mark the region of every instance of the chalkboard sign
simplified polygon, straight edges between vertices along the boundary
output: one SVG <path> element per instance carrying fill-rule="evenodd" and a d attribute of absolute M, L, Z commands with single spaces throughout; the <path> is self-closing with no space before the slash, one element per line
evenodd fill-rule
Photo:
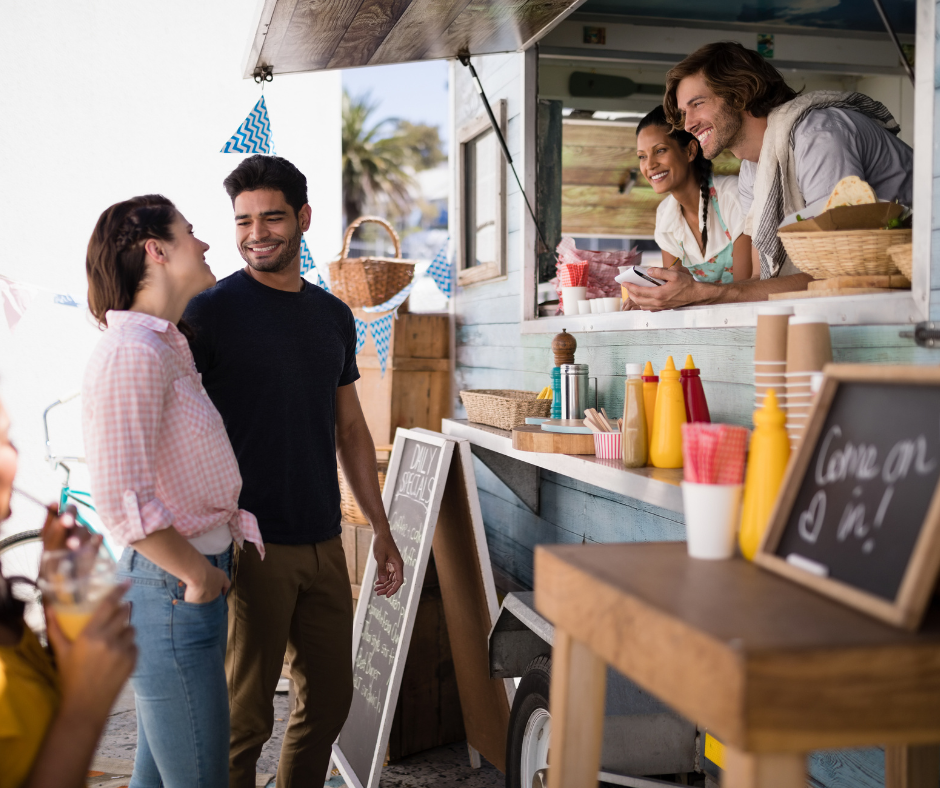
<path fill-rule="evenodd" d="M 826 378 L 796 456 L 792 458 L 765 538 L 755 560 L 760 564 L 891 623 L 908 628 L 917 628 L 935 585 L 940 561 L 940 370 L 922 367 L 831 365 L 826 368 Z"/>
<path fill-rule="evenodd" d="M 383 499 L 393 535 L 405 563 L 405 585 L 392 597 L 377 596 L 373 590 L 377 567 L 373 556 L 369 556 L 363 579 L 353 628 L 353 698 L 348 718 L 333 748 L 333 757 L 348 785 L 355 788 L 374 788 L 378 785 L 390 733 L 401 680 L 442 499 L 443 492 L 455 445 L 448 440 L 406 430 L 398 430 L 389 464 Z"/>

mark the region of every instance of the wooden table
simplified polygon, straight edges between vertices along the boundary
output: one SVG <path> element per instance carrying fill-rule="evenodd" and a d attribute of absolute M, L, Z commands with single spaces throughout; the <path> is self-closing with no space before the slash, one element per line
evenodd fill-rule
<path fill-rule="evenodd" d="M 940 614 L 932 610 L 919 633 L 899 631 L 741 560 L 709 561 L 690 559 L 684 542 L 666 543 L 542 546 L 535 551 L 535 605 L 555 626 L 551 696 L 553 723 L 548 788 L 595 787 L 600 758 L 604 708 L 605 664 L 609 664 L 718 737 L 727 746 L 722 788 L 805 788 L 806 782 L 805 754 L 812 750 L 885 744 L 887 788 L 937 787 L 940 767 L 940 659 Z"/>

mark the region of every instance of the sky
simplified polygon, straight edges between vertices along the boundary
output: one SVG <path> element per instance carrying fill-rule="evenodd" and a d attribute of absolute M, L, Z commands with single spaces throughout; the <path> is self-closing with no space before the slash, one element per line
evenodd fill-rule
<path fill-rule="evenodd" d="M 343 70 L 343 86 L 354 98 L 370 91 L 373 100 L 381 102 L 373 118 L 375 122 L 386 117 L 399 117 L 412 122 L 439 126 L 442 141 L 449 139 L 448 124 L 448 68 L 446 60 L 386 66 L 377 66 Z"/>

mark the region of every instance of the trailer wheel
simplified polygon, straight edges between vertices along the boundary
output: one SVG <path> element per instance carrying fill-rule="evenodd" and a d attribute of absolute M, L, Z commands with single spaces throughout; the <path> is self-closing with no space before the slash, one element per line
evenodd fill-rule
<path fill-rule="evenodd" d="M 549 712 L 549 697 L 551 673 L 551 656 L 539 656 L 528 665 L 516 691 L 508 726 L 506 788 L 533 788 L 533 781 L 539 771 L 543 774 L 548 765 L 548 753 L 551 729 L 551 716 Z"/>

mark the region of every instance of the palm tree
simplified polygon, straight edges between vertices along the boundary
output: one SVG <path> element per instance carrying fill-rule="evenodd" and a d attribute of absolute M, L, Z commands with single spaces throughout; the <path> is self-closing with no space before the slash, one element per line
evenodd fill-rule
<path fill-rule="evenodd" d="M 398 118 L 387 118 L 370 125 L 370 118 L 379 103 L 371 101 L 369 94 L 354 99 L 344 90 L 342 120 L 342 168 L 344 213 L 347 225 L 363 213 L 363 207 L 378 208 L 384 201 L 393 214 L 404 215 L 412 208 L 413 200 L 410 190 L 414 183 L 410 173 L 413 168 L 413 150 Z"/>

